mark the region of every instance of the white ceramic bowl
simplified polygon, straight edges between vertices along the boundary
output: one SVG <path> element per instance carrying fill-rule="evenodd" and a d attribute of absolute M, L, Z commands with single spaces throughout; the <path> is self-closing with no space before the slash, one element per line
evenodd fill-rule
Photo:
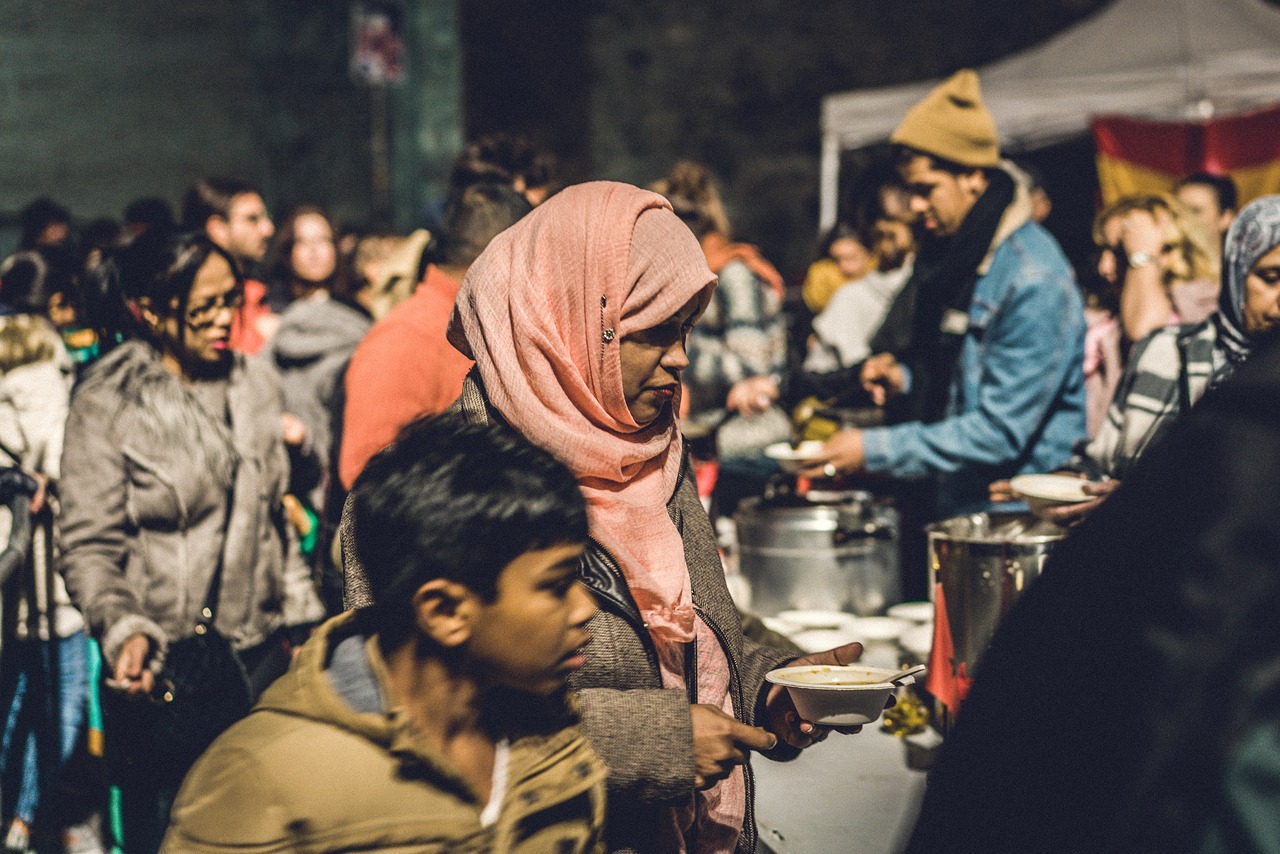
<path fill-rule="evenodd" d="M 822 452 L 823 442 L 814 440 L 808 440 L 800 443 L 798 447 L 793 448 L 789 442 L 780 442 L 769 445 L 764 449 L 764 454 L 768 457 L 777 461 L 784 471 L 790 473 L 798 472 L 804 463 L 819 456 Z"/>
<path fill-rule="evenodd" d="M 775 617 L 798 627 L 802 630 L 824 629 L 829 630 L 850 631 L 857 620 L 854 615 L 844 611 L 807 609 L 805 610 L 787 610 L 779 612 Z"/>
<path fill-rule="evenodd" d="M 786 687 L 801 717 L 814 723 L 833 726 L 868 725 L 879 719 L 895 686 L 883 680 L 893 677 L 898 670 L 861 666 L 805 665 L 782 668 L 770 672 L 765 676 L 769 682 Z M 916 677 L 908 677 L 904 682 L 908 683 Z"/>
<path fill-rule="evenodd" d="M 917 660 L 926 662 L 932 649 L 934 627 L 932 622 L 917 625 L 903 633 L 899 640 L 899 645 Z"/>
<path fill-rule="evenodd" d="M 907 621 L 887 616 L 865 616 L 855 618 L 853 629 L 854 639 L 867 643 L 893 643 L 913 624 Z"/>

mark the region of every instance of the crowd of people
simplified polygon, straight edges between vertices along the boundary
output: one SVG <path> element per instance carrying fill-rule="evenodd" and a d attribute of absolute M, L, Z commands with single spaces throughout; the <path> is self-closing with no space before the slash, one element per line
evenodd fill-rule
<path fill-rule="evenodd" d="M 410 235 L 346 230 L 320 205 L 299 205 L 274 222 L 259 187 L 239 179 L 207 176 L 191 185 L 176 216 L 164 199 L 138 198 L 122 217 L 74 227 L 69 211 L 47 198 L 26 206 L 20 248 L 0 266 L 0 493 L 10 524 L 1 562 L 0 785 L 5 848 L 14 851 L 417 850 L 753 852 L 755 840 L 750 752 L 785 761 L 826 738 L 764 674 L 785 663 L 849 663 L 861 653 L 857 643 L 809 656 L 759 632 L 730 597 L 712 519 L 777 474 L 766 447 L 798 436 L 800 410 L 858 411 L 860 420 L 834 424 L 800 473 L 814 482 L 865 482 L 894 494 L 914 522 L 1021 505 L 1010 481 L 1018 473 L 1077 473 L 1090 500 L 1045 511 L 1078 532 L 1065 564 L 1143 519 L 1165 443 L 1187 442 L 1202 395 L 1229 407 L 1228 380 L 1280 320 L 1280 195 L 1239 205 L 1230 178 L 1192 174 L 1166 193 L 1122 198 L 1095 217 L 1096 267 L 1077 273 L 1041 222 L 1049 203 L 1033 172 L 1006 161 L 973 72 L 958 72 L 907 113 L 892 138 L 894 157 L 852 214 L 826 234 L 802 284 L 794 289 L 756 247 L 737 241 L 709 168 L 683 160 L 647 189 L 606 180 L 560 187 L 551 157 L 525 139 L 498 134 L 469 144 L 456 161 L 447 195 L 423 211 L 424 228 Z M 925 851 L 991 806 L 973 793 L 1011 789 L 1042 760 L 1013 751 L 997 764 L 983 751 L 1008 736 L 981 671 L 912 843 Z M 1263 832 L 1225 808 L 1178 825 L 1211 841 Z M 1223 738 L 1201 763 L 1223 777 L 1244 761 Z M 1258 711 L 1266 696 L 1240 712 L 1240 735 L 1268 746 Z M 1062 791 L 1024 789 L 1027 829 Z M 1150 798 L 1167 812 L 1185 800 L 1166 779 L 1149 779 Z M 1024 648 L 999 642 L 986 670 L 1014 669 Z M 1098 661 L 1064 655 L 1048 663 L 1066 678 Z M 1030 604 L 1063 622 L 1048 584 Z M 1232 780 L 1232 803 L 1250 803 L 1252 777 Z M 1132 821 L 1141 798 L 1106 815 Z M 1050 630 L 1011 620 L 1009 635 Z M 1202 519 L 1177 536 L 1212 536 Z M 693 450 L 681 432 L 715 438 Z M 1121 633 L 1125 612 L 1100 629 Z"/>

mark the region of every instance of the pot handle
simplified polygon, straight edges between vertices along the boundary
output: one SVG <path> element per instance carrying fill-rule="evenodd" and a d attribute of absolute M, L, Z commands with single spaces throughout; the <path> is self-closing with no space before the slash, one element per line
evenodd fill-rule
<path fill-rule="evenodd" d="M 844 544 L 855 540 L 878 539 L 891 540 L 894 536 L 894 532 L 890 527 L 878 524 L 874 521 L 869 521 L 860 526 L 847 528 L 839 527 L 833 532 L 833 543 L 837 545 Z"/>

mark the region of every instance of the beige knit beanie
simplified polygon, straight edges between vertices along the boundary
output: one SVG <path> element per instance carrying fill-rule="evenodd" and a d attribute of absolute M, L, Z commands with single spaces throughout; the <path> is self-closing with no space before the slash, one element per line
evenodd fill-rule
<path fill-rule="evenodd" d="M 996 167 L 1000 161 L 997 131 L 992 117 L 982 101 L 977 72 L 963 68 L 936 87 L 921 101 L 910 109 L 891 137 L 892 142 L 966 166 L 979 167 Z"/>

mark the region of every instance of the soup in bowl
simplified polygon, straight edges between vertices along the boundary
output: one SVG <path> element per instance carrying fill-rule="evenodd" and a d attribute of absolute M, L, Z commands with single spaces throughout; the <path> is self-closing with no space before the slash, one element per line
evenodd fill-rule
<path fill-rule="evenodd" d="M 832 726 L 849 726 L 873 723 L 879 718 L 896 686 L 888 681 L 901 671 L 853 664 L 844 666 L 830 665 L 808 665 L 780 668 L 765 675 L 768 682 L 786 687 L 801 717 L 813 723 Z M 901 681 L 908 683 L 916 678 L 912 676 Z"/>

